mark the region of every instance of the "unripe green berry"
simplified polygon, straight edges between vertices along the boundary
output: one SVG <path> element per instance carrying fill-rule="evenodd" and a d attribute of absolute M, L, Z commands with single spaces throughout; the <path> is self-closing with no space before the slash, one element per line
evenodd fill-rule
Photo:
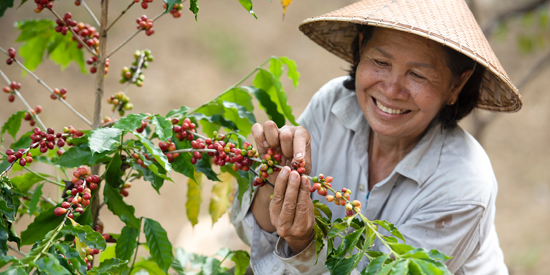
<path fill-rule="evenodd" d="M 319 178 L 317 177 L 313 177 L 312 180 L 314 183 L 318 183 L 319 182 Z"/>

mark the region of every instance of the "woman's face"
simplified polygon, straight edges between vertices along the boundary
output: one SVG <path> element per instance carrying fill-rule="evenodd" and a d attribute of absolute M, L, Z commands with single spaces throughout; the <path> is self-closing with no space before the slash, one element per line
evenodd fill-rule
<path fill-rule="evenodd" d="M 420 136 L 444 105 L 456 100 L 460 87 L 455 87 L 452 74 L 446 63 L 446 57 L 440 44 L 416 35 L 384 28 L 376 28 L 372 37 L 363 48 L 356 74 L 356 92 L 358 101 L 364 114 L 373 130 L 380 135 L 397 138 L 415 138 Z"/>

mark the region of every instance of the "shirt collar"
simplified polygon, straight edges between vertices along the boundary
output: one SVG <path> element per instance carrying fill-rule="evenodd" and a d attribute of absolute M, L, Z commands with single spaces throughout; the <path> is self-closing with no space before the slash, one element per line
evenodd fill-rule
<path fill-rule="evenodd" d="M 418 183 L 420 188 L 435 171 L 439 163 L 443 144 L 445 137 L 445 131 L 441 129 L 440 123 L 433 123 L 429 125 L 427 130 L 416 146 L 401 160 L 392 173 L 392 175 L 397 172 L 403 176 L 411 179 Z M 340 121 L 345 127 L 353 131 L 360 136 L 362 144 L 356 144 L 357 149 L 361 151 L 359 155 L 367 156 L 368 152 L 368 138 L 370 127 L 357 101 L 355 93 L 352 93 L 337 100 L 332 106 L 331 111 Z M 366 171 L 369 171 L 367 166 Z"/>

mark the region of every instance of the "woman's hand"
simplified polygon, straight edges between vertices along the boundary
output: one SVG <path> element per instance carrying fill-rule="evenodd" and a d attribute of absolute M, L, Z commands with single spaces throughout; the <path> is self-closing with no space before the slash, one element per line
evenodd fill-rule
<path fill-rule="evenodd" d="M 307 246 L 313 237 L 314 216 L 312 203 L 309 195 L 309 180 L 303 176 L 306 186 L 302 185 L 298 172 L 289 173 L 290 168 L 286 167 L 286 171 L 283 176 L 279 177 L 282 172 L 274 173 L 267 178 L 271 183 L 275 183 L 275 190 L 268 185 L 257 189 L 257 193 L 251 207 L 252 212 L 258 224 L 264 231 L 271 232 L 278 231 L 279 235 L 285 239 L 296 255 Z M 282 155 L 281 166 L 290 166 L 294 162 L 305 161 L 306 174 L 311 173 L 311 139 L 308 131 L 303 126 L 285 126 L 279 130 L 273 121 L 267 121 L 264 125 L 256 124 L 252 127 L 252 134 L 255 140 L 257 150 L 262 157 L 270 147 Z M 272 193 L 275 202 L 269 199 Z M 304 187 L 305 194 L 299 195 Z M 305 215 L 310 215 L 307 219 Z M 290 175 L 295 175 L 295 178 Z"/>
<path fill-rule="evenodd" d="M 313 206 L 309 191 L 310 185 L 309 179 L 304 176 L 300 176 L 297 171 L 293 171 L 288 167 L 284 167 L 279 174 L 275 186 L 269 209 L 271 224 L 276 228 L 278 235 L 286 240 L 294 254 L 298 254 L 309 245 L 314 236 L 314 231 L 315 219 Z"/>

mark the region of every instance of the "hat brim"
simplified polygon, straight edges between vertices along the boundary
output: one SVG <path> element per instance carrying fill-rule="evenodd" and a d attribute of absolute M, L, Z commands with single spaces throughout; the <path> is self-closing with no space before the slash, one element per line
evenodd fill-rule
<path fill-rule="evenodd" d="M 480 100 L 477 107 L 488 110 L 502 112 L 516 112 L 520 110 L 523 104 L 521 97 L 517 89 L 503 72 L 503 70 L 499 70 L 492 62 L 488 62 L 484 57 L 479 55 L 474 51 L 452 40 L 446 38 L 438 34 L 398 22 L 392 22 L 381 19 L 340 17 L 331 16 L 325 17 L 324 16 L 307 19 L 300 25 L 299 29 L 312 40 L 329 51 L 348 62 L 353 63 L 351 44 L 357 35 L 356 24 L 367 25 L 378 27 L 388 28 L 418 35 L 442 44 L 455 50 L 471 58 L 487 69 L 481 83 Z"/>

